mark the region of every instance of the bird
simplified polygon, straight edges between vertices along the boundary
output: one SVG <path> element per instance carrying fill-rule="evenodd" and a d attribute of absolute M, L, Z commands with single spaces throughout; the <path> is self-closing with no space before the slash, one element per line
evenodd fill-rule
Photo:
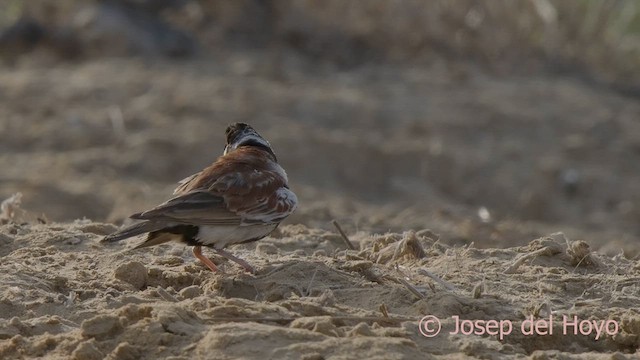
<path fill-rule="evenodd" d="M 104 237 L 100 242 L 109 243 L 148 233 L 145 241 L 133 248 L 137 249 L 161 244 L 171 241 L 178 241 L 193 247 L 193 255 L 214 272 L 219 271 L 212 260 L 202 254 L 202 247 L 209 247 L 222 256 L 238 264 L 251 274 L 256 272 L 249 263 L 224 250 L 227 246 L 260 240 L 275 230 L 282 221 L 294 212 L 298 204 L 297 195 L 289 188 L 286 171 L 278 164 L 277 158 L 269 142 L 247 123 L 233 123 L 225 130 L 226 142 L 223 154 L 208 167 L 180 181 L 174 191 L 173 197 L 152 209 L 131 215 L 131 219 L 142 221 Z"/>

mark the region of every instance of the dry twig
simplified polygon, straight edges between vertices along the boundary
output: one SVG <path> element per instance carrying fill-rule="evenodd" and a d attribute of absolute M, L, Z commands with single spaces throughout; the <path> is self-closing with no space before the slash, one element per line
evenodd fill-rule
<path fill-rule="evenodd" d="M 425 269 L 419 269 L 418 272 L 429 277 L 448 290 L 455 292 L 459 291 L 458 290 L 454 285 L 450 283 L 443 280 L 434 274 Z"/>
<path fill-rule="evenodd" d="M 391 278 L 399 282 L 403 285 L 413 294 L 420 299 L 425 299 L 425 295 L 420 292 L 417 288 L 399 276 L 398 278 Z"/>
<path fill-rule="evenodd" d="M 349 239 L 336 220 L 332 220 L 332 223 L 336 228 L 340 234 L 348 248 L 348 249 L 352 250 L 356 250 L 356 248 L 353 244 Z"/>

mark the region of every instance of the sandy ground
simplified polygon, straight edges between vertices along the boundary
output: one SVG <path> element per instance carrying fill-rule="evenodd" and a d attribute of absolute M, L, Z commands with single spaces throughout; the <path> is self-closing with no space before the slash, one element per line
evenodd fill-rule
<path fill-rule="evenodd" d="M 11 223 L 0 226 L 0 358 L 150 359 L 169 358 L 387 359 L 468 357 L 501 358 L 632 358 L 640 343 L 638 236 L 640 106 L 636 100 L 565 77 L 491 77 L 463 64 L 434 63 L 423 67 L 366 66 L 341 71 L 285 53 L 280 55 L 222 51 L 212 59 L 177 62 L 111 59 L 47 66 L 31 60 L 0 70 L 0 196 L 23 193 L 21 208 Z M 255 244 L 230 249 L 258 267 L 256 276 L 245 274 L 235 264 L 223 264 L 224 273 L 212 273 L 192 258 L 189 249 L 179 244 L 129 251 L 139 240 L 105 246 L 97 242 L 124 222 L 128 215 L 166 200 L 177 181 L 205 166 L 222 152 L 224 126 L 235 121 L 249 122 L 270 140 L 301 201 L 299 210 L 271 236 Z M 455 318 L 510 321 L 515 329 L 507 336 L 449 334 L 455 327 Z M 562 315 L 599 322 L 610 320 L 610 333 L 563 334 Z M 536 320 L 553 318 L 553 334 L 537 336 L 522 334 L 522 323 L 532 315 Z M 419 320 L 429 314 L 442 319 L 442 333 L 429 339 L 421 334 Z M 330 223 L 337 218 L 358 249 L 349 251 Z"/>
<path fill-rule="evenodd" d="M 359 233 L 351 239 L 361 250 L 346 250 L 337 234 L 290 224 L 256 245 L 236 247 L 233 251 L 258 267 L 256 276 L 246 274 L 234 264 L 223 263 L 224 273 L 214 274 L 191 258 L 189 250 L 180 245 L 161 246 L 149 251 L 128 251 L 117 245 L 106 248 L 97 243 L 101 236 L 114 230 L 115 226 L 83 220 L 69 224 L 4 226 L 1 234 L 3 257 L 0 277 L 3 283 L 0 325 L 0 356 L 4 359 L 34 357 L 88 359 L 169 358 L 173 359 L 216 358 L 346 359 L 355 358 L 395 359 L 480 356 L 484 358 L 555 357 L 569 358 L 618 359 L 637 348 L 640 317 L 637 308 L 640 264 L 620 257 L 610 258 L 583 251 L 584 243 L 569 244 L 561 233 L 535 240 L 526 246 L 500 249 L 479 249 L 472 246 L 452 247 L 440 243 L 430 231 L 380 234 Z M 486 336 L 455 334 L 456 316 L 462 319 L 503 321 L 503 335 Z M 429 339 L 421 334 L 418 320 L 429 313 L 441 319 L 442 333 Z M 528 318 L 551 323 L 552 334 L 535 336 L 526 333 L 521 326 Z M 564 325 L 563 316 L 596 323 L 582 326 Z M 604 328 L 597 322 L 609 321 Z"/>

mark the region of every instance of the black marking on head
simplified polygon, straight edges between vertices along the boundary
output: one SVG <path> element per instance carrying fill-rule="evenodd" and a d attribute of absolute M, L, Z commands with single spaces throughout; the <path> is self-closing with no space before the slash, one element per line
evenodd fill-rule
<path fill-rule="evenodd" d="M 244 123 L 233 123 L 225 130 L 227 144 L 225 148 L 225 154 L 240 147 L 249 146 L 256 147 L 269 153 L 277 163 L 277 159 L 267 140 L 262 137 L 258 132 L 249 125 Z"/>
<path fill-rule="evenodd" d="M 252 133 L 259 136 L 257 132 L 249 125 L 245 123 L 235 123 L 228 126 L 225 132 L 227 145 L 230 145 L 235 143 L 244 135 Z"/>
<path fill-rule="evenodd" d="M 267 152 L 272 156 L 273 156 L 273 160 L 277 162 L 277 158 L 270 146 L 264 144 L 257 141 L 253 139 L 249 139 L 249 140 L 243 142 L 237 147 L 251 146 L 259 148 Z"/>

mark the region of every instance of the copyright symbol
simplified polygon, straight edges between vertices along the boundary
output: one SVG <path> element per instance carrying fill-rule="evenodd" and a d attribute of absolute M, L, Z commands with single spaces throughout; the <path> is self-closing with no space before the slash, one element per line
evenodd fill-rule
<path fill-rule="evenodd" d="M 427 315 L 420 320 L 419 325 L 419 329 L 421 334 L 426 337 L 433 337 L 438 335 L 441 330 L 441 324 L 440 320 L 436 317 L 432 315 Z"/>

